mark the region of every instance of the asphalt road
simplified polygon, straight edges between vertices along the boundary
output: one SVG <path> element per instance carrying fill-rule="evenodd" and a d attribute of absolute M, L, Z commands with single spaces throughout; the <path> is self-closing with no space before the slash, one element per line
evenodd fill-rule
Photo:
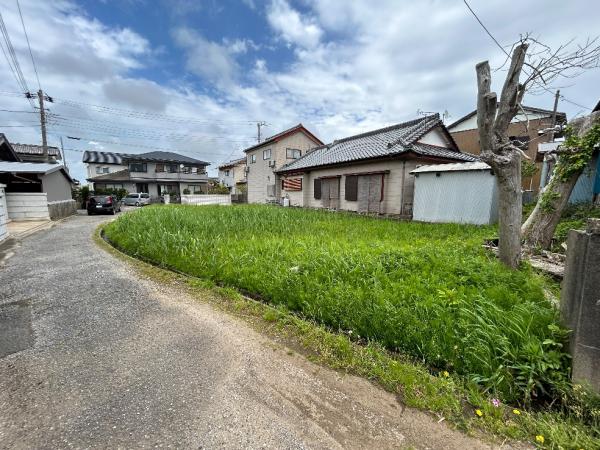
<path fill-rule="evenodd" d="M 251 329 L 246 324 L 184 294 L 137 276 L 134 269 L 96 246 L 91 238 L 94 228 L 107 217 L 74 216 L 52 228 L 27 237 L 12 250 L 15 254 L 0 266 L 0 324 L 4 331 L 0 354 L 0 448 L 136 448 L 153 447 L 202 448 L 487 448 L 484 444 L 451 429 L 422 412 L 402 408 L 394 396 L 375 387 L 365 380 L 340 374 L 311 363 Z"/>

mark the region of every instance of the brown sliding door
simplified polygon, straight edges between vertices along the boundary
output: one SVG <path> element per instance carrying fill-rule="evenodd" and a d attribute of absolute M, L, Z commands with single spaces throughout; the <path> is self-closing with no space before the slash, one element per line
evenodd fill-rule
<path fill-rule="evenodd" d="M 339 194 L 340 190 L 339 188 L 340 178 L 326 178 L 321 180 L 321 195 L 322 205 L 324 208 L 339 209 Z"/>
<path fill-rule="evenodd" d="M 383 174 L 374 174 L 372 175 L 362 175 L 358 176 L 358 194 L 357 198 L 358 204 L 358 212 L 365 213 L 381 213 L 381 207 L 383 183 Z"/>

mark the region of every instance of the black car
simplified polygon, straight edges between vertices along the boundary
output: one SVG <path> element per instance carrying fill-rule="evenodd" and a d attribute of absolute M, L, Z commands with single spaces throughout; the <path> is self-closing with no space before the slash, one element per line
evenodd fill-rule
<path fill-rule="evenodd" d="M 117 199 L 116 195 L 96 195 L 89 198 L 87 209 L 88 215 L 91 215 L 99 213 L 107 213 L 114 214 L 121 211 L 121 201 Z"/>

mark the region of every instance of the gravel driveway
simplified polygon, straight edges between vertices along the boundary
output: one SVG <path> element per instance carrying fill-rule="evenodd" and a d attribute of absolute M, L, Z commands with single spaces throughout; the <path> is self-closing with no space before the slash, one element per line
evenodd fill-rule
<path fill-rule="evenodd" d="M 297 354 L 291 354 L 240 321 L 170 288 L 136 277 L 134 269 L 96 246 L 91 238 L 94 228 L 107 217 L 74 216 L 54 227 L 27 237 L 13 250 L 15 254 L 0 267 L 0 316 L 14 328 L 14 338 L 3 344 L 17 346 L 0 357 L 0 448 L 139 448 L 155 446 L 189 448 L 487 448 L 483 444 L 445 426 L 424 413 L 403 408 L 394 397 L 362 379 L 338 373 L 313 364 Z"/>

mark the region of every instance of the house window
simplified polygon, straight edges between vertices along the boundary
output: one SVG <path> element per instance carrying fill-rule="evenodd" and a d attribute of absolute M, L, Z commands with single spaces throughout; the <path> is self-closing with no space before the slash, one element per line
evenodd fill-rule
<path fill-rule="evenodd" d="M 129 166 L 129 171 L 132 172 L 147 172 L 147 164 L 145 163 L 141 163 L 137 162 L 139 163 L 130 163 Z"/>
<path fill-rule="evenodd" d="M 251 163 L 255 163 L 256 161 L 256 154 L 254 154 L 250 156 L 250 161 Z"/>
<path fill-rule="evenodd" d="M 109 168 L 107 167 L 103 167 L 102 170 L 103 173 L 109 173 Z"/>
<path fill-rule="evenodd" d="M 160 173 L 164 172 L 165 170 L 164 164 L 160 163 L 157 163 L 155 167 L 155 172 Z"/>
<path fill-rule="evenodd" d="M 95 188 L 96 190 L 101 189 L 122 189 L 123 187 L 123 185 L 119 183 L 119 184 L 104 184 L 95 183 Z"/>
<path fill-rule="evenodd" d="M 102 174 L 109 173 L 109 167 L 99 167 L 99 166 L 95 168 L 96 174 Z"/>
<path fill-rule="evenodd" d="M 166 171 L 169 173 L 177 173 L 178 171 L 178 165 L 176 164 L 170 164 L 166 165 Z"/>
<path fill-rule="evenodd" d="M 230 176 L 230 170 L 225 170 L 225 176 L 228 176 L 226 177 Z"/>
<path fill-rule="evenodd" d="M 190 184 L 189 186 L 188 184 L 188 188 L 192 194 L 202 194 L 202 186 L 198 184 L 192 185 L 194 184 Z"/>
<path fill-rule="evenodd" d="M 345 178 L 345 201 L 357 201 L 358 197 L 358 176 L 354 175 L 346 175 Z"/>
<path fill-rule="evenodd" d="M 271 159 L 271 149 L 267 149 L 263 151 L 263 160 L 266 160 Z"/>
<path fill-rule="evenodd" d="M 286 148 L 286 158 L 289 159 L 297 159 L 301 157 L 301 150 L 297 149 Z"/>

